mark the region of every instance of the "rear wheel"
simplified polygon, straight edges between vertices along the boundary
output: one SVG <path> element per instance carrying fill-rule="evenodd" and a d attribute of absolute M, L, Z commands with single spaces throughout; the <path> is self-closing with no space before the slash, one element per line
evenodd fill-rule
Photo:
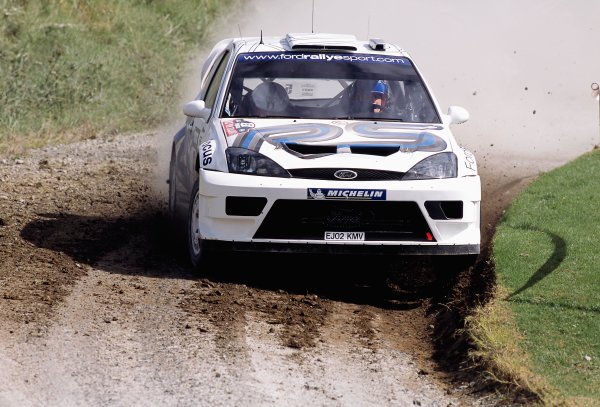
<path fill-rule="evenodd" d="M 188 236 L 188 249 L 190 262 L 194 268 L 199 268 L 200 265 L 205 254 L 204 242 L 201 236 L 200 227 L 200 204 L 199 183 L 196 181 L 192 190 L 189 211 L 187 232 Z"/>
<path fill-rule="evenodd" d="M 169 247 L 173 254 L 182 264 L 186 263 L 188 258 L 186 225 L 187 225 L 185 214 L 178 212 L 176 199 L 177 193 L 177 189 L 176 174 L 175 170 L 176 166 L 175 154 L 173 149 L 169 168 L 168 191 L 168 211 L 167 215 L 169 235 L 165 241 L 166 246 Z"/>

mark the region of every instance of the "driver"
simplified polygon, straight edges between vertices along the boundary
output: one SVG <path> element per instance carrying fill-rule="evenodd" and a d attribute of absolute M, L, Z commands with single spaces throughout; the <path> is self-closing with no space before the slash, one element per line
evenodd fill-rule
<path fill-rule="evenodd" d="M 380 80 L 376 82 L 371 91 L 371 106 L 372 112 L 377 113 L 383 112 L 386 108 L 386 106 L 389 96 L 389 87 L 386 81 Z"/>

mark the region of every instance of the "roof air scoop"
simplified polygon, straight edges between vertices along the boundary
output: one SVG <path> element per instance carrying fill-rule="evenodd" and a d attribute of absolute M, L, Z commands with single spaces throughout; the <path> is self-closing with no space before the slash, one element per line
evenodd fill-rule
<path fill-rule="evenodd" d="M 291 50 L 328 50 L 351 51 L 357 51 L 357 46 L 356 37 L 352 35 L 324 34 L 302 33 L 288 33 L 286 36 L 286 40 Z"/>
<path fill-rule="evenodd" d="M 373 50 L 384 51 L 386 48 L 386 42 L 383 40 L 379 38 L 374 38 L 369 40 L 369 45 Z"/>

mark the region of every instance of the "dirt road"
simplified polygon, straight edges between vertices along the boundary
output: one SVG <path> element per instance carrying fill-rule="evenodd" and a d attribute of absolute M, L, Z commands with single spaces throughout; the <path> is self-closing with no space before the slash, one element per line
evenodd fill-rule
<path fill-rule="evenodd" d="M 20 159 L 0 157 L 0 406 L 9 406 L 262 405 L 380 406 L 385 405 L 456 405 L 491 404 L 488 394 L 476 391 L 469 377 L 456 378 L 464 349 L 447 341 L 454 322 L 438 312 L 456 280 L 436 281 L 425 260 L 367 257 L 240 255 L 217 259 L 200 275 L 190 269 L 170 233 L 165 217 L 164 174 L 156 174 L 158 155 L 155 134 L 139 134 L 40 149 Z M 495 210 L 486 207 L 486 220 L 506 202 L 507 192 L 492 199 Z M 482 295 L 486 285 L 467 283 L 476 288 L 469 295 Z"/>
<path fill-rule="evenodd" d="M 36 150 L 23 157 L 0 157 L 0 406 L 318 406 L 495 405 L 499 401 L 476 386 L 477 371 L 469 368 L 462 338 L 453 334 L 471 305 L 484 300 L 493 278 L 485 249 L 476 273 L 458 273 L 437 281 L 426 261 L 394 258 L 289 256 L 226 256 L 199 275 L 190 269 L 174 243 L 164 216 L 166 170 L 161 152 L 173 133 L 128 135 Z M 362 1 L 317 2 L 316 14 L 309 1 L 279 2 L 256 0 L 251 9 L 218 25 L 232 34 L 303 32 L 314 25 L 322 32 L 347 32 L 349 28 L 399 43 L 415 52 L 445 107 L 456 102 L 469 108 L 473 118 L 457 137 L 477 154 L 483 183 L 483 235 L 486 250 L 495 223 L 503 208 L 538 172 L 558 166 L 597 143 L 597 106 L 589 96 L 589 83 L 594 82 L 600 54 L 593 53 L 599 5 L 535 1 L 525 5 L 516 1 L 493 3 L 385 2 L 366 13 Z M 348 21 L 355 21 L 358 9 L 365 24 L 348 27 Z M 197 63 L 189 76 L 197 78 Z"/>

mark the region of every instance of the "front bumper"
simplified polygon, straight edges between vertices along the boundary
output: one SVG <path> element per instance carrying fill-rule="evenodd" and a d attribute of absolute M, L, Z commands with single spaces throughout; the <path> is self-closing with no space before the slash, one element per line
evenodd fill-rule
<path fill-rule="evenodd" d="M 200 227 L 202 238 L 208 243 L 223 245 L 235 250 L 311 252 L 352 252 L 361 251 L 406 254 L 478 254 L 480 249 L 480 211 L 481 189 L 479 176 L 436 180 L 406 181 L 327 181 L 292 178 L 262 177 L 209 171 L 200 169 Z M 310 191 L 331 190 L 384 191 L 384 199 L 374 200 L 354 197 L 345 199 L 312 199 Z M 325 240 L 325 232 L 357 232 L 362 234 L 362 240 Z"/>

